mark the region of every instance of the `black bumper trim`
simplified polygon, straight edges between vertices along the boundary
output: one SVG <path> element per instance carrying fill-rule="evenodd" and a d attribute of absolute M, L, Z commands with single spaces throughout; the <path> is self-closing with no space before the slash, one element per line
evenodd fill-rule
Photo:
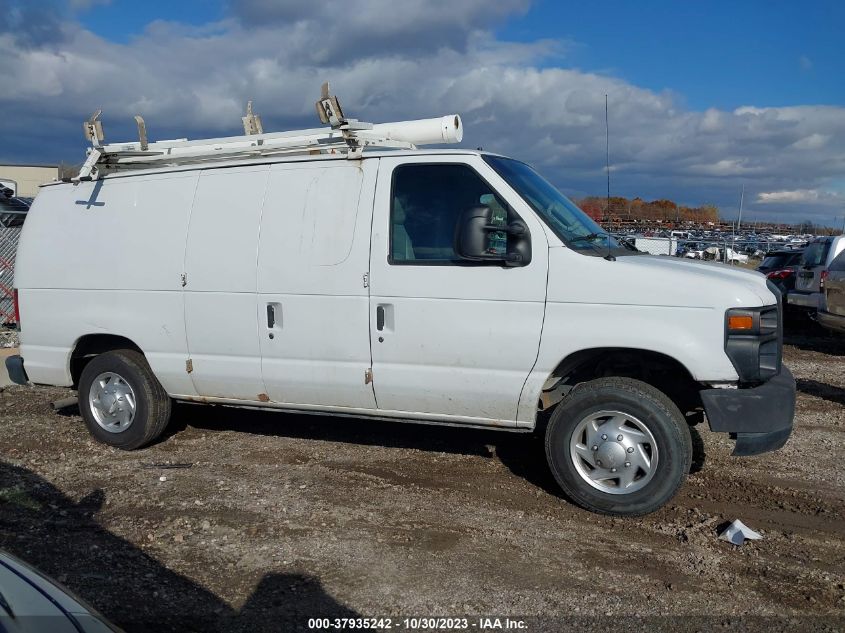
<path fill-rule="evenodd" d="M 735 447 L 732 456 L 748 456 L 755 455 L 776 450 L 784 446 L 793 431 L 791 426 L 782 430 L 765 433 L 737 433 Z"/>
<path fill-rule="evenodd" d="M 10 380 L 14 383 L 20 385 L 28 385 L 28 378 L 25 371 L 23 358 L 19 355 L 14 355 L 6 358 L 5 363 Z"/>
<path fill-rule="evenodd" d="M 796 386 L 793 374 L 783 365 L 779 374 L 758 387 L 745 389 L 707 389 L 700 392 L 703 405 L 712 431 L 736 434 L 737 441 L 733 455 L 752 455 L 777 449 L 784 445 L 792 431 L 795 408 Z"/>

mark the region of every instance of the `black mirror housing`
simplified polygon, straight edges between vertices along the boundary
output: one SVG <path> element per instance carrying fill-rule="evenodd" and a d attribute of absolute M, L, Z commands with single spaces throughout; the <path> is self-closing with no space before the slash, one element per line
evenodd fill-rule
<path fill-rule="evenodd" d="M 525 266 L 531 261 L 530 239 L 528 229 L 520 219 L 509 224 L 494 222 L 491 208 L 486 205 L 477 205 L 464 210 L 456 227 L 454 250 L 462 258 L 470 261 L 498 263 L 508 266 Z"/>

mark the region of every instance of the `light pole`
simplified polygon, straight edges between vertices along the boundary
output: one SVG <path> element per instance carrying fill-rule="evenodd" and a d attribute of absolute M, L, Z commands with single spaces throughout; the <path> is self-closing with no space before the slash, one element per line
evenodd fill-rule
<path fill-rule="evenodd" d="M 609 128 L 608 105 L 608 96 L 606 93 L 605 98 L 605 111 L 606 133 L 606 164 L 607 186 L 607 213 L 610 214 L 610 202 L 611 192 L 610 177 L 609 154 Z"/>

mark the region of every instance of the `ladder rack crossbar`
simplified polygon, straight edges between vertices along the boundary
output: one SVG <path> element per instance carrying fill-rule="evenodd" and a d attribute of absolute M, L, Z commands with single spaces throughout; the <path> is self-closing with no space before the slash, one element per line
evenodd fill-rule
<path fill-rule="evenodd" d="M 170 166 L 201 164 L 242 159 L 250 159 L 268 157 L 278 155 L 305 154 L 315 151 L 334 150 L 340 153 L 349 151 L 348 147 L 344 142 L 334 144 L 321 144 L 317 146 L 309 146 L 282 148 L 258 148 L 220 152 L 211 155 L 181 156 L 170 156 L 166 155 L 146 157 L 135 156 L 124 159 L 107 159 L 102 165 L 111 171 L 151 168 Z"/>
<path fill-rule="evenodd" d="M 189 140 L 185 139 L 152 142 L 148 143 L 148 151 L 161 151 L 169 149 L 220 146 L 236 143 L 243 143 L 249 145 L 258 145 L 275 140 L 330 137 L 342 138 L 341 133 L 329 128 L 315 128 L 309 129 L 248 135 Z M 141 151 L 140 142 L 136 141 L 103 145 L 100 149 L 108 153 L 127 151 Z"/>
<path fill-rule="evenodd" d="M 142 165 L 153 167 L 157 165 L 174 165 L 212 162 L 242 158 L 269 157 L 275 155 L 330 151 L 337 153 L 346 153 L 352 151 L 345 139 L 298 139 L 287 144 L 272 144 L 243 146 L 239 144 L 230 146 L 219 145 L 211 149 L 204 149 L 199 145 L 191 151 L 171 151 L 145 152 L 123 151 L 104 154 L 100 161 L 101 165 L 110 169 L 118 167 L 137 168 Z M 401 149 L 413 148 L 412 144 L 393 141 L 373 141 L 364 138 L 360 148 L 375 147 Z"/>

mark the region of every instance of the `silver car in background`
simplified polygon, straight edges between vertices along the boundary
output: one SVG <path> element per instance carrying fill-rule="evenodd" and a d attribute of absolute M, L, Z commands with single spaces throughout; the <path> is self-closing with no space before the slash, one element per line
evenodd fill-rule
<path fill-rule="evenodd" d="M 794 289 L 789 291 L 786 302 L 791 306 L 809 311 L 813 317 L 816 312 L 825 309 L 824 300 L 824 289 L 828 268 L 833 260 L 845 249 L 845 236 L 829 236 L 813 239 L 805 249 L 796 276 Z"/>
<path fill-rule="evenodd" d="M 19 559 L 4 551 L 0 551 L 0 633 L 121 633 L 121 629 L 110 623 L 90 606 L 55 581 Z"/>
<path fill-rule="evenodd" d="M 834 259 L 828 269 L 824 281 L 824 292 L 825 296 L 824 307 L 817 312 L 817 319 L 821 325 L 831 330 L 845 333 L 845 251 Z"/>

